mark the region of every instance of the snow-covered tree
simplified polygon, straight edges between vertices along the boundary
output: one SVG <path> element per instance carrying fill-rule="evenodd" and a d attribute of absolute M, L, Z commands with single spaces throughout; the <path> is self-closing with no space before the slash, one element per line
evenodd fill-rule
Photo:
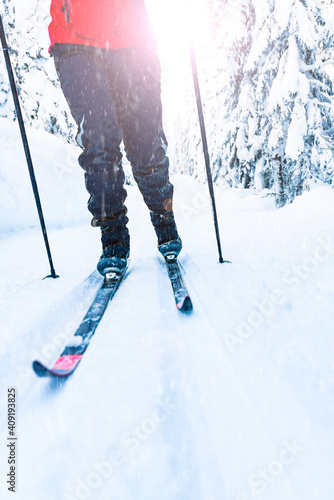
<path fill-rule="evenodd" d="M 279 206 L 291 200 L 309 186 L 309 180 L 313 178 L 329 181 L 333 176 L 333 169 L 328 166 L 331 157 L 333 116 L 332 112 L 333 94 L 332 84 L 323 69 L 321 54 L 322 50 L 322 41 L 326 36 L 320 10 L 312 0 L 265 0 L 252 3 L 255 22 L 252 26 L 251 46 L 241 72 L 241 81 L 234 86 L 236 98 L 224 121 L 228 126 L 227 141 L 223 143 L 221 154 L 230 169 L 230 178 L 234 185 L 240 183 L 245 187 L 254 185 L 260 189 L 266 188 L 275 194 Z M 229 57 L 238 52 L 239 38 L 233 44 Z"/>
<path fill-rule="evenodd" d="M 48 53 L 49 42 L 47 28 L 49 20 L 49 0 L 33 0 L 20 3 L 14 0 L 4 0 L 4 6 L 3 19 L 18 91 L 26 123 L 37 128 L 42 128 L 50 132 L 71 139 L 74 133 L 74 125 L 59 85 L 53 62 Z M 9 90 L 8 80 L 3 57 L 1 55 L 0 74 L 0 116 L 14 117 L 14 109 Z"/>
<path fill-rule="evenodd" d="M 10 91 L 3 53 L 1 49 L 0 62 L 0 116 L 5 117 L 9 116 L 13 116 L 13 106 L 12 102 L 10 98 Z M 3 20 L 6 20 L 6 24 L 11 30 L 15 30 L 15 11 L 11 3 L 6 0 L 4 0 L 3 13 Z"/>
<path fill-rule="evenodd" d="M 323 22 L 319 10 L 312 0 L 281 0 L 267 2 L 271 8 L 269 14 L 263 19 L 263 11 L 258 2 L 252 47 L 244 69 L 245 75 L 244 79 L 246 87 L 235 111 L 242 129 L 240 140 L 235 146 L 244 154 L 243 160 L 251 176 L 257 176 L 257 181 L 261 187 L 272 188 L 279 206 L 291 200 L 308 186 L 308 180 L 313 177 L 327 180 L 328 173 L 324 175 L 323 170 L 328 161 L 328 132 L 331 128 L 333 119 L 330 112 L 333 96 L 332 85 L 323 70 L 319 49 L 319 44 L 323 36 Z"/>
<path fill-rule="evenodd" d="M 214 43 L 207 43 L 198 54 L 198 61 L 212 163 L 215 179 L 224 179 L 232 186 L 255 187 L 259 190 L 265 189 L 275 197 L 278 206 L 290 201 L 310 185 L 313 179 L 329 182 L 333 179 L 332 149 L 333 145 L 332 129 L 333 125 L 333 89 L 331 80 L 323 64 L 333 31 L 329 16 L 322 15 L 319 2 L 307 0 L 228 0 L 212 2 L 210 6 L 214 21 L 213 30 L 215 36 Z M 198 175 L 196 164 L 202 165 L 199 134 L 196 130 L 196 114 L 192 89 L 189 89 L 187 119 L 181 116 L 179 122 L 186 132 L 179 141 L 186 137 L 188 155 L 195 157 L 193 172 Z M 181 161 L 186 164 L 189 160 L 184 154 Z"/>

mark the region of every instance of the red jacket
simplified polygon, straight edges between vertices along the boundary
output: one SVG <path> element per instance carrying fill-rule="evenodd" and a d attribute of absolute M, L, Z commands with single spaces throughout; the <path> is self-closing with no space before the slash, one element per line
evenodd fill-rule
<path fill-rule="evenodd" d="M 151 41 L 154 37 L 145 6 L 145 0 L 51 0 L 51 14 L 52 20 L 49 26 L 49 31 L 51 46 L 55 43 L 68 43 L 81 44 L 104 48 L 117 49 L 139 45 Z"/>

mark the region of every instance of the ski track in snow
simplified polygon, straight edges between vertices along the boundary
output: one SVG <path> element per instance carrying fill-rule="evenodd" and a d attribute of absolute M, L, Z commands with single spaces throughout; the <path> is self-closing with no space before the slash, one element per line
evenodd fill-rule
<path fill-rule="evenodd" d="M 35 357 L 51 364 L 84 315 L 102 279 L 94 271 L 100 250 L 98 231 L 89 227 L 84 205 L 72 223 L 65 208 L 53 214 L 50 239 L 59 280 L 41 280 L 49 272 L 39 229 L 29 227 L 34 214 L 26 213 L 16 198 L 15 211 L 21 210 L 27 225 L 17 226 L 18 215 L 8 210 L 0 243 L 1 305 L 1 386 L 4 399 L 7 387 L 17 386 L 18 486 L 16 497 L 21 500 L 69 500 L 85 498 L 100 500 L 246 500 L 257 498 L 268 500 L 328 500 L 334 493 L 332 474 L 334 385 L 332 347 L 334 283 L 334 255 L 333 190 L 323 187 L 310 191 L 282 210 L 272 210 L 268 201 L 251 192 L 216 190 L 225 258 L 233 263 L 218 265 L 209 204 L 196 205 L 203 190 L 195 181 L 177 175 L 174 180 L 176 214 L 185 249 L 179 258 L 195 308 L 191 315 L 177 312 L 164 263 L 157 255 L 155 238 L 146 209 L 136 188 L 127 188 L 132 245 L 131 270 L 107 310 L 76 373 L 66 381 L 37 379 L 30 366 Z M 69 195 L 72 204 L 78 190 L 78 204 L 85 196 L 80 170 L 71 172 L 65 190 L 63 177 L 50 183 L 45 172 L 41 184 L 47 210 L 50 214 L 56 195 L 65 207 Z M 8 468 L 5 444 L 1 448 L 1 498 L 11 498 L 4 481 Z M 6 443 L 6 413 L 2 411 L 0 443 Z M 45 148 L 59 148 L 53 137 Z M 53 189 L 53 197 L 44 196 Z"/>

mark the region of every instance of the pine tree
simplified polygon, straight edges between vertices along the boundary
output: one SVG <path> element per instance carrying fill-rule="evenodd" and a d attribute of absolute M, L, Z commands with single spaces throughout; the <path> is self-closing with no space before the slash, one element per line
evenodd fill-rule
<path fill-rule="evenodd" d="M 322 67 L 319 45 L 324 36 L 323 21 L 320 11 L 312 0 L 267 0 L 260 2 L 252 2 L 255 15 L 255 22 L 252 29 L 251 47 L 244 65 L 240 65 L 242 69 L 241 82 L 235 80 L 234 89 L 236 99 L 232 100 L 234 108 L 227 116 L 230 124 L 228 133 L 230 147 L 221 153 L 230 170 L 228 174 L 235 183 L 239 182 L 245 187 L 253 185 L 271 190 L 276 198 L 277 205 L 281 206 L 308 188 L 310 178 L 319 178 L 326 181 L 333 176 L 333 170 L 329 171 L 326 167 L 329 155 L 328 150 L 332 145 L 329 133 L 332 127 L 331 105 L 333 101 L 332 85 Z M 233 52 L 238 53 L 238 39 L 233 46 Z M 233 155 L 227 156 L 230 149 Z"/>
<path fill-rule="evenodd" d="M 12 101 L 10 98 L 10 91 L 4 58 L 2 50 L 1 49 L 0 62 L 0 117 L 14 117 L 14 106 Z M 2 16 L 4 24 L 6 24 L 11 30 L 15 30 L 15 10 L 10 1 L 4 0 L 4 7 Z"/>
<path fill-rule="evenodd" d="M 53 62 L 48 53 L 49 40 L 47 29 L 49 18 L 49 0 L 32 0 L 23 4 L 17 0 L 4 0 L 5 9 L 3 18 L 18 92 L 26 124 L 34 127 L 43 129 L 72 141 L 75 131 L 75 126 L 60 88 Z M 0 115 L 10 118 L 14 117 L 12 101 L 9 90 L 7 74 L 5 69 L 4 62 L 2 57 L 0 69 Z"/>
<path fill-rule="evenodd" d="M 249 12 L 252 12 L 251 0 L 205 0 L 210 24 L 206 39 L 199 43 L 195 41 L 195 47 L 197 66 L 209 146 L 209 150 L 214 179 L 218 181 L 224 178 L 229 170 L 226 165 L 224 154 L 228 151 L 233 162 L 234 147 L 236 131 L 225 126 L 225 120 L 229 120 L 231 114 L 237 103 L 243 74 L 243 68 L 250 46 L 250 36 L 253 19 Z M 206 178 L 204 165 L 202 145 L 189 58 L 189 54 L 184 64 L 188 71 L 182 74 L 183 86 L 177 91 L 185 93 L 182 107 L 175 115 L 173 125 L 168 127 L 170 141 L 174 146 L 177 170 L 190 174 L 202 181 Z M 229 32 L 229 27 L 236 23 L 241 30 Z"/>
<path fill-rule="evenodd" d="M 333 112 L 333 85 L 324 67 L 324 54 L 334 47 L 333 26 L 328 16 L 323 16 L 318 4 L 311 0 L 222 0 L 208 3 L 212 12 L 214 43 L 208 43 L 198 54 L 198 62 L 213 170 L 215 179 L 227 181 L 230 186 L 255 187 L 258 191 L 265 190 L 274 196 L 278 207 L 291 201 L 309 187 L 315 179 L 330 183 L 333 178 L 332 144 Z M 186 101 L 189 110 L 177 119 L 179 142 L 178 152 L 182 164 L 190 165 L 194 175 L 201 177 L 202 155 L 192 88 L 190 86 Z M 186 154 L 181 144 L 185 145 Z"/>

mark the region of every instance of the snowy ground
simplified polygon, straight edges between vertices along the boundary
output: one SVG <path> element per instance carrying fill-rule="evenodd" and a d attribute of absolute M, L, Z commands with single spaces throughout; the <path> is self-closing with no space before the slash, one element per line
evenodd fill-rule
<path fill-rule="evenodd" d="M 100 252 L 99 233 L 89 225 L 82 171 L 75 165 L 76 149 L 42 132 L 28 131 L 48 227 L 58 280 L 43 280 L 48 268 L 16 125 L 4 119 L 0 120 L 0 198 L 1 388 L 1 498 L 13 498 L 7 490 L 7 387 L 17 388 L 17 499 L 28 500 L 246 500 L 257 498 L 268 500 L 328 500 L 334 497 L 333 461 L 334 373 L 332 339 L 334 320 L 334 191 L 327 187 L 315 188 L 281 210 L 272 209 L 272 200 L 262 194 L 228 190 L 216 191 L 225 258 L 233 264 L 218 265 L 207 190 L 188 177 L 174 177 L 176 214 L 185 249 L 181 260 L 194 302 L 193 315 L 185 316 L 176 311 L 165 270 L 158 258 L 148 214 L 136 187 L 128 187 L 132 258 L 131 271 L 107 311 L 77 372 L 63 384 L 36 378 L 30 366 L 35 357 L 50 364 L 81 319 L 101 280 L 93 271 Z"/>

